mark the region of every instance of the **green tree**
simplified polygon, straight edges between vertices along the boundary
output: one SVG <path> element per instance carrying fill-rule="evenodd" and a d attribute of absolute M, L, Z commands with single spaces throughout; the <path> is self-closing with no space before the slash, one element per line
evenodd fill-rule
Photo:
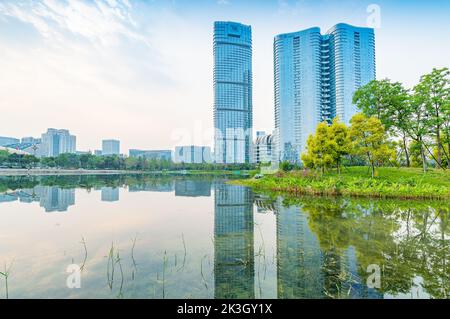
<path fill-rule="evenodd" d="M 434 68 L 431 73 L 422 76 L 419 84 L 415 88 L 416 94 L 420 96 L 424 104 L 427 115 L 426 120 L 431 131 L 436 141 L 437 155 L 436 161 L 439 167 L 442 167 L 442 159 L 444 154 L 448 158 L 449 154 L 443 149 L 442 140 L 442 129 L 447 130 L 448 126 L 450 111 L 449 113 L 450 103 L 450 72 L 448 68 L 438 69 Z"/>
<path fill-rule="evenodd" d="M 0 164 L 4 164 L 8 162 L 9 152 L 5 150 L 0 150 Z"/>
<path fill-rule="evenodd" d="M 424 173 L 426 172 L 427 168 L 427 159 L 425 153 L 426 146 L 425 141 L 428 133 L 430 129 L 429 124 L 427 120 L 427 111 L 425 106 L 427 98 L 415 87 L 407 105 L 407 113 L 408 113 L 406 125 L 406 131 L 409 137 L 414 141 L 416 145 L 415 147 L 420 149 L 420 155 Z"/>
<path fill-rule="evenodd" d="M 347 126 L 343 123 L 339 121 L 337 116 L 333 121 L 329 128 L 329 137 L 331 141 L 330 145 L 331 155 L 336 166 L 338 172 L 340 175 L 340 170 L 343 157 L 349 153 L 350 149 L 349 130 Z"/>
<path fill-rule="evenodd" d="M 406 161 L 406 166 L 410 167 L 410 162 L 408 150 L 407 131 L 406 133 L 408 118 L 408 91 L 398 82 L 393 83 L 388 79 L 382 80 L 374 80 L 370 82 L 356 91 L 353 97 L 353 103 L 368 117 L 373 116 L 377 117 L 384 126 L 387 131 L 393 135 L 400 135 L 402 139 L 403 149 Z"/>
<path fill-rule="evenodd" d="M 349 135 L 352 143 L 351 148 L 351 152 L 356 155 L 360 155 L 365 157 L 371 168 L 372 177 L 375 177 L 375 166 L 388 160 L 395 155 L 395 151 L 390 148 L 387 139 L 384 127 L 379 119 L 375 117 L 366 117 L 362 112 L 354 115 L 350 121 L 351 125 Z"/>

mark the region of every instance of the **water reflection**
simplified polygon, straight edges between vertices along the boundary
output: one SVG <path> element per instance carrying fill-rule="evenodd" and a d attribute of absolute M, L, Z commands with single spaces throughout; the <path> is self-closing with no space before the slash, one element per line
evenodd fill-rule
<path fill-rule="evenodd" d="M 115 187 L 102 187 L 101 190 L 101 200 L 107 202 L 112 202 L 119 201 L 119 188 Z"/>
<path fill-rule="evenodd" d="M 180 179 L 176 179 L 175 182 L 175 196 L 196 197 L 206 196 L 207 197 L 211 196 L 211 181 L 205 180 L 200 180 Z"/>
<path fill-rule="evenodd" d="M 214 233 L 214 262 L 215 284 L 215 298 L 225 299 L 230 298 L 254 298 L 254 236 L 253 213 L 253 194 L 249 189 L 241 186 L 235 186 L 224 184 L 217 184 L 215 188 Z"/>
<path fill-rule="evenodd" d="M 45 212 L 66 211 L 71 206 L 82 205 L 90 194 L 80 193 L 75 189 L 100 190 L 102 202 L 112 202 L 107 212 L 125 202 L 124 210 L 101 218 L 101 222 L 109 220 L 112 228 L 139 217 L 138 222 L 129 226 L 123 236 L 133 238 L 128 264 L 123 256 L 124 278 L 132 278 L 132 284 L 125 282 L 118 293 L 121 297 L 224 298 L 257 298 L 267 296 L 288 298 L 448 298 L 450 289 L 449 236 L 449 202 L 435 201 L 407 201 L 329 198 L 284 198 L 253 193 L 249 188 L 227 184 L 222 180 L 211 178 L 184 178 L 129 176 L 84 177 L 14 178 L 0 180 L 0 204 L 2 214 L 13 213 L 16 206 L 25 211 L 31 206 L 21 204 L 37 202 Z M 97 257 L 90 271 L 96 279 L 80 296 L 105 297 L 104 269 L 105 257 Z M 381 287 L 367 286 L 370 265 L 377 265 L 381 271 Z M 112 241 L 106 236 L 95 243 L 105 251 L 96 255 L 106 256 Z M 49 297 L 66 297 L 62 290 L 55 295 L 51 279 L 46 279 L 49 285 L 42 294 Z M 136 234 L 139 223 L 151 230 L 139 243 Z M 11 249 L 20 249 L 13 234 L 2 238 Z M 93 200 L 88 207 L 94 207 L 91 219 L 101 207 Z M 72 225 L 83 235 L 86 224 Z M 44 276 L 53 277 L 49 269 L 40 269 Z M 107 228 L 89 236 L 108 234 Z M 75 193 L 83 199 L 75 205 Z M 39 244 L 40 236 L 31 239 Z M 124 254 L 118 247 L 116 253 Z M 23 219 L 19 225 L 28 223 Z M 0 263 L 3 256 L 0 248 Z M 160 237 L 167 238 L 160 243 Z M 16 280 L 21 281 L 18 273 Z M 86 263 L 89 270 L 89 258 Z"/>
<path fill-rule="evenodd" d="M 28 189 L 22 189 L 17 191 L 0 194 L 0 202 L 7 202 L 18 201 L 25 203 L 39 202 L 40 207 L 44 208 L 45 212 L 64 212 L 68 210 L 69 206 L 75 205 L 75 189 L 66 189 L 55 186 L 38 186 Z"/>

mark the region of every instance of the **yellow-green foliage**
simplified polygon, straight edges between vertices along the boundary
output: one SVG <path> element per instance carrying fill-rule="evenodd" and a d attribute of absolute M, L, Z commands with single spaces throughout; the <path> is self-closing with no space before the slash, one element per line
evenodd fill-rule
<path fill-rule="evenodd" d="M 307 145 L 307 149 L 305 153 L 303 153 L 301 158 L 305 166 L 311 168 L 317 168 L 322 170 L 322 173 L 326 169 L 334 166 L 340 169 L 343 156 L 347 154 L 350 148 L 350 142 L 348 138 L 348 129 L 346 125 L 340 122 L 338 118 L 335 118 L 330 126 L 325 122 L 319 123 L 316 129 L 316 134 L 308 136 Z"/>

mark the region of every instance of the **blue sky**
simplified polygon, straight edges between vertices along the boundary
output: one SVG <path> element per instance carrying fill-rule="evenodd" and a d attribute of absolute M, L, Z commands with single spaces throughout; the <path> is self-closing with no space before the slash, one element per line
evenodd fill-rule
<path fill-rule="evenodd" d="M 272 44 L 274 35 L 319 26 L 323 32 L 340 21 L 365 27 L 371 13 L 367 11 L 369 5 L 376 4 L 380 10 L 376 31 L 377 77 L 400 81 L 411 87 L 421 76 L 435 67 L 450 67 L 450 1 L 444 1 L 276 1 L 203 0 L 199 1 L 75 0 L 44 0 L 38 1 L 0 0 L 0 113 L 2 117 L 0 136 L 39 136 L 47 127 L 68 128 L 78 137 L 78 148 L 84 150 L 100 148 L 102 138 L 119 138 L 122 142 L 122 153 L 131 148 L 170 148 L 178 144 L 212 144 L 212 28 L 214 20 L 230 20 L 252 25 L 253 37 L 254 115 L 254 129 L 270 131 L 273 127 L 273 59 Z"/>

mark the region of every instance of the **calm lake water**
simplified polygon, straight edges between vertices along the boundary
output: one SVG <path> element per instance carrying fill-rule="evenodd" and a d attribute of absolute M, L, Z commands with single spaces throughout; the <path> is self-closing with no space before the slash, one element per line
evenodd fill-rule
<path fill-rule="evenodd" d="M 8 290 L 5 278 L 0 275 L 0 298 L 29 298 L 448 298 L 450 293 L 449 202 L 435 201 L 407 201 L 319 198 L 284 198 L 255 193 L 246 187 L 230 185 L 220 178 L 200 178 L 132 176 L 73 176 L 69 177 L 0 178 L 0 272 L 9 267 Z M 80 280 L 81 288 L 69 288 L 66 282 L 76 283 L 71 270 L 74 264 L 81 268 Z"/>

